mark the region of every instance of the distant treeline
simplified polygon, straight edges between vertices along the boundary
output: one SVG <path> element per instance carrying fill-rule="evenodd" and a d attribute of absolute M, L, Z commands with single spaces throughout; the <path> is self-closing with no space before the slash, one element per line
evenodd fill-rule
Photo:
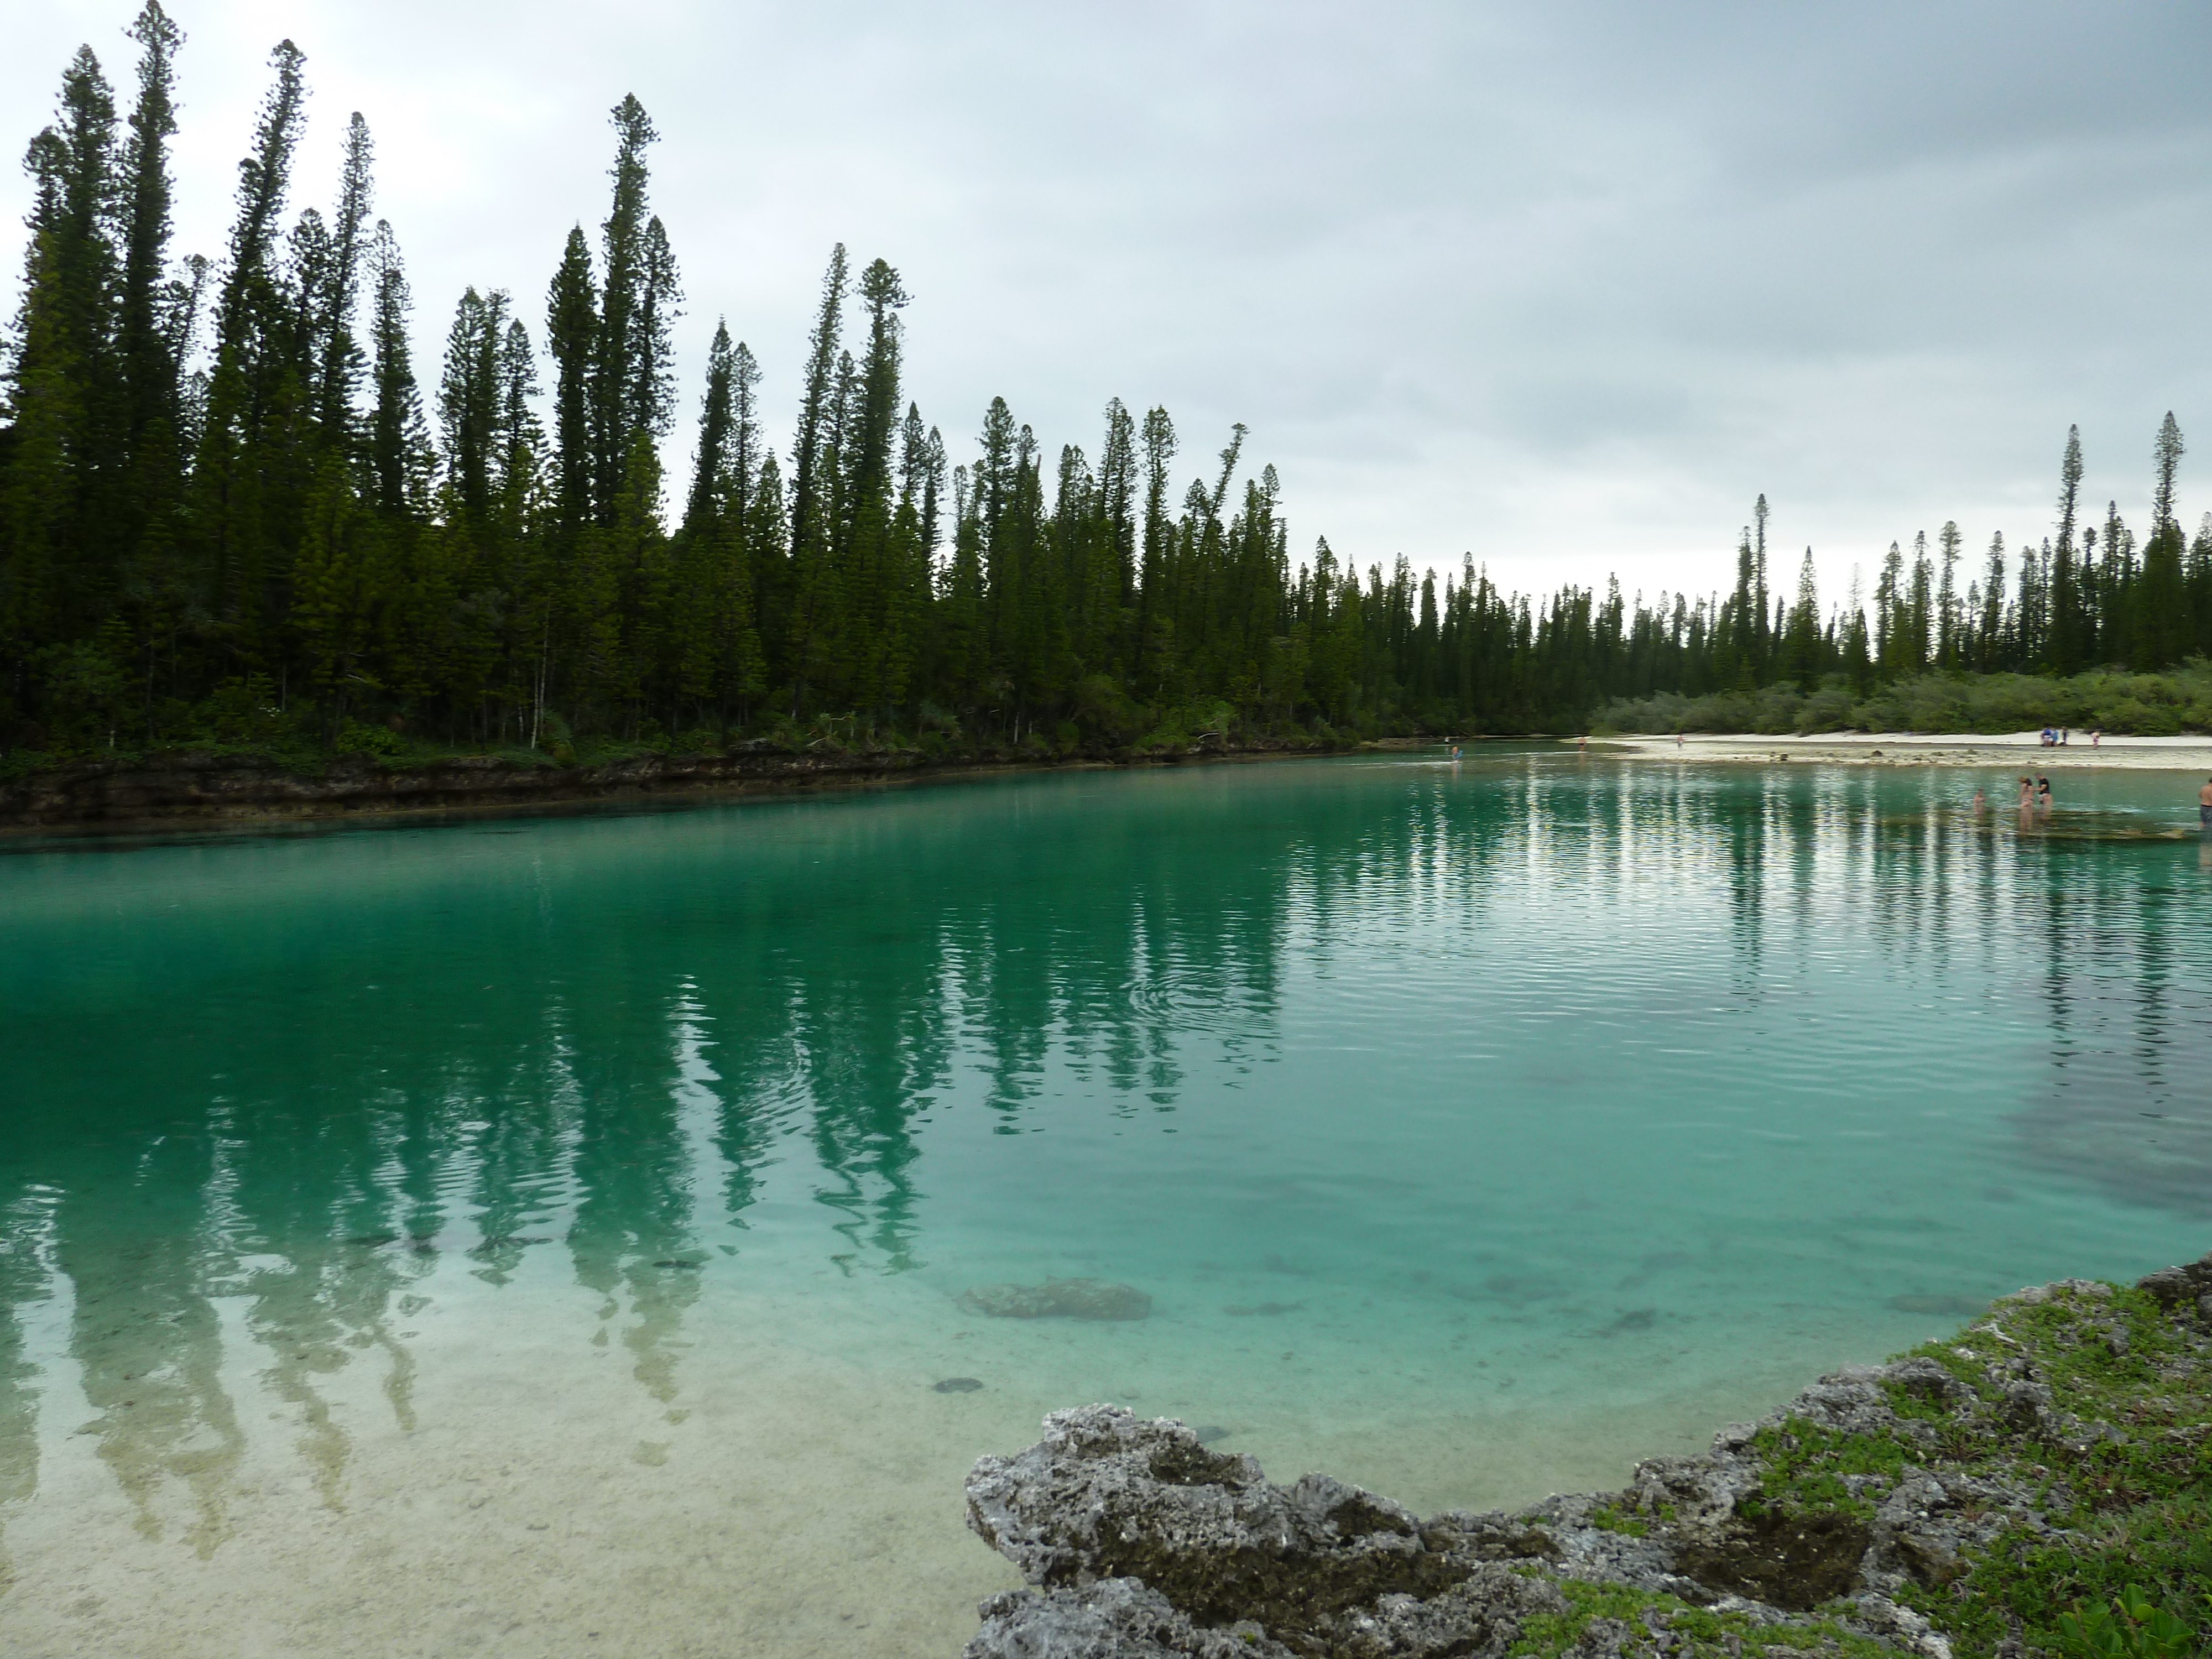
<path fill-rule="evenodd" d="M 7 341 L 7 425 L 0 429 L 0 749 L 52 755 L 286 733 L 319 747 L 382 750 L 417 742 L 564 751 L 599 741 L 714 744 L 740 734 L 872 733 L 928 745 L 1132 746 L 1226 728 L 1267 732 L 1572 730 L 1613 700 L 1843 685 L 1856 697 L 1929 670 L 2067 672 L 2105 662 L 2154 669 L 2212 648 L 2212 534 L 2187 545 L 2172 512 L 2180 438 L 2170 416 L 2159 440 L 2154 522 L 2140 549 L 2116 511 L 2075 538 L 2080 446 L 2069 440 L 2057 537 L 2008 566 L 2001 540 L 1960 592 L 1957 529 L 1889 558 L 1870 605 L 1822 612 L 1808 557 L 1794 604 L 1769 596 L 1765 500 L 1743 539 L 1734 592 L 1636 602 L 1571 586 L 1543 601 L 1502 592 L 1468 562 L 1444 579 L 1340 562 L 1323 540 L 1294 564 L 1273 468 L 1244 471 L 1244 428 L 1178 491 L 1173 422 L 1109 401 L 1095 458 L 1068 444 L 1054 458 L 1000 399 L 986 411 L 972 459 L 959 465 L 902 388 L 903 284 L 890 264 L 832 256 L 804 360 L 788 455 L 765 439 L 756 356 L 718 324 L 710 346 L 689 478 L 664 481 L 659 449 L 682 402 L 671 368 L 683 295 L 671 239 L 649 204 L 651 121 L 634 97 L 615 108 L 611 203 L 596 238 L 569 231 L 533 331 L 509 292 L 471 288 L 458 300 L 434 383 L 418 378 L 410 347 L 410 295 L 392 226 L 374 215 L 370 131 L 355 113 L 331 210 L 288 207 L 307 100 L 302 53 L 283 42 L 239 178 L 236 216 L 222 259 L 172 257 L 170 160 L 179 30 L 152 0 L 133 23 L 138 90 L 125 117 L 89 47 L 64 73 L 57 119 L 29 145 L 35 192 L 21 302 Z"/>
<path fill-rule="evenodd" d="M 1637 672 L 1626 686 L 1610 681 L 1604 723 L 1619 729 L 1780 732 L 1859 726 L 1920 730 L 2003 730 L 2066 723 L 2152 733 L 2212 725 L 2212 700 L 2203 672 L 2173 677 L 2160 672 L 2212 655 L 2212 513 L 2204 515 L 2194 540 L 2185 537 L 2173 509 L 2183 435 L 2169 411 L 2154 441 L 2152 527 L 2140 546 L 2113 501 L 2100 526 L 2083 523 L 2080 495 L 2083 463 L 2078 428 L 2069 428 L 2061 465 L 2054 536 L 2019 550 L 2010 569 L 2002 532 L 1969 570 L 1956 522 L 1943 525 L 1932 553 L 1925 533 L 1917 536 L 1911 560 L 1892 542 L 1867 605 L 1857 593 L 1823 617 L 1809 547 L 1800 567 L 1794 603 L 1768 596 L 1765 497 L 1739 544 L 1737 586 L 1728 599 L 1650 614 L 1639 606 L 1628 629 Z"/>
<path fill-rule="evenodd" d="M 2155 674 L 2105 669 L 2069 676 L 1931 672 L 1877 683 L 1862 696 L 1844 676 L 1832 676 L 1808 691 L 1792 681 L 1688 696 L 1668 691 L 1617 701 L 1595 714 L 1593 728 L 1607 732 L 1656 733 L 1679 732 L 1801 735 L 1842 730 L 1930 732 L 2014 732 L 2051 726 L 2153 737 L 2212 731 L 2212 665 L 2202 659 Z"/>

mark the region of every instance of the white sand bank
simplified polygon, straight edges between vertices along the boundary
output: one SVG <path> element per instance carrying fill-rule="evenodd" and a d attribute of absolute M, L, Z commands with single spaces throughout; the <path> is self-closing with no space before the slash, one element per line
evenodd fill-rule
<path fill-rule="evenodd" d="M 1660 759 L 1766 763 L 1783 761 L 1863 765 L 1991 767 L 2037 771 L 2093 769 L 2191 771 L 2212 775 L 2212 737 L 2106 737 L 2094 745 L 2087 733 L 2075 732 L 2067 745 L 2043 746 L 2036 730 L 2020 732 L 1948 734 L 1832 732 L 1804 737 L 1742 735 L 1633 736 L 1592 740 L 1591 751 Z"/>

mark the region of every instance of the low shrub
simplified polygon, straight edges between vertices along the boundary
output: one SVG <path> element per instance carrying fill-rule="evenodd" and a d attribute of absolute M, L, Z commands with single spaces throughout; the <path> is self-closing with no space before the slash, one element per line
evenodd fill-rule
<path fill-rule="evenodd" d="M 2143 675 L 2108 668 L 2063 678 L 2021 674 L 1927 673 L 1879 687 L 1863 697 L 1855 696 L 1843 677 L 1832 677 L 1809 692 L 1790 684 L 1719 691 L 1692 697 L 1670 692 L 1612 702 L 1592 720 L 1595 731 L 1625 733 L 1687 732 L 1803 735 L 1844 729 L 1924 732 L 2009 732 L 2051 726 L 2143 736 L 2167 736 L 2212 731 L 2212 663 L 2199 659 L 2169 672 Z"/>

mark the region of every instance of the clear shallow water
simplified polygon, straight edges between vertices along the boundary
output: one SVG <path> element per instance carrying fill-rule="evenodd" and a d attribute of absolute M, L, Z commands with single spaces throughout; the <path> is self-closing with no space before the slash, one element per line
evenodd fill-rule
<path fill-rule="evenodd" d="M 12 853 L 0 875 L 0 1634 L 57 1653 L 92 1633 L 125 1652 L 204 1626 L 210 1652 L 259 1619 L 273 1650 L 385 1651 L 403 1636 L 538 1652 L 549 1630 L 599 1618 L 615 1651 L 678 1651 L 702 1630 L 770 1651 L 908 1651 L 959 1638 L 996 1566 L 959 1528 L 957 1476 L 975 1452 L 1025 1444 L 1042 1410 L 1100 1397 L 1212 1425 L 1283 1476 L 1320 1466 L 1428 1508 L 1618 1480 L 1633 1456 L 1690 1446 L 1836 1364 L 1881 1356 L 2018 1285 L 2075 1273 L 2130 1277 L 2212 1245 L 2212 851 L 2191 831 L 2194 780 L 2160 773 L 2068 775 L 2050 829 L 1968 817 L 1972 772 L 1630 763 L 1492 748 L 1456 771 L 1425 757 L 1028 777 L 637 815 Z M 981 1319 L 954 1304 L 972 1285 L 1097 1277 L 1150 1293 L 1149 1320 L 1095 1324 Z M 404 1613 L 343 1613 L 395 1577 L 411 1584 Z"/>

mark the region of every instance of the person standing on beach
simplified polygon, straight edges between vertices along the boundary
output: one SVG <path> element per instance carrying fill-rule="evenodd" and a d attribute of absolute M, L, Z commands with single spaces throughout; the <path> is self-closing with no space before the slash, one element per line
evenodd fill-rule
<path fill-rule="evenodd" d="M 2199 793 L 2200 812 L 2200 830 L 2212 832 L 2212 779 L 2208 779 L 2207 784 L 2201 788 Z"/>

